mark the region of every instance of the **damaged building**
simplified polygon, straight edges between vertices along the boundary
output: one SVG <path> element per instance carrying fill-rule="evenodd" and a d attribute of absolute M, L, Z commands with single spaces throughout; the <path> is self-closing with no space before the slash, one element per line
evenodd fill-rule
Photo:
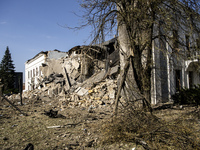
<path fill-rule="evenodd" d="M 200 60 L 199 62 L 200 54 L 200 36 L 198 32 L 193 32 L 190 27 L 186 26 L 183 22 L 183 24 L 174 25 L 172 29 L 166 33 L 162 26 L 163 22 L 159 20 L 158 24 L 155 24 L 153 28 L 153 37 L 159 37 L 152 40 L 152 58 L 151 81 L 151 104 L 165 103 L 170 101 L 172 97 L 175 93 L 180 91 L 180 89 L 185 88 L 190 88 L 196 85 L 200 84 Z M 125 53 L 131 55 L 135 55 L 130 53 L 130 44 L 127 39 L 128 39 L 128 34 L 125 27 L 123 25 L 118 28 L 119 36 L 120 50 L 120 66 L 124 68 L 126 57 L 122 54 Z M 145 66 L 145 61 L 147 61 L 147 54 L 143 52 L 142 57 L 142 65 Z M 199 20 L 195 20 L 196 26 L 200 27 Z"/>
<path fill-rule="evenodd" d="M 84 46 L 76 46 L 72 48 L 67 52 L 61 52 L 57 50 L 44 52 L 41 52 L 31 59 L 26 62 L 25 78 L 26 92 L 35 89 L 40 89 L 45 90 L 50 97 L 60 94 L 64 95 L 68 93 L 74 93 L 79 96 L 90 95 L 91 89 L 100 82 L 102 82 L 101 92 L 105 87 L 102 85 L 106 85 L 106 89 L 107 93 L 103 92 L 105 94 L 98 96 L 88 97 L 90 99 L 100 98 L 113 99 L 115 98 L 117 86 L 117 78 L 119 74 L 120 66 L 121 66 L 119 53 L 117 46 L 117 41 L 121 42 L 122 49 L 126 49 L 127 44 L 123 47 L 122 39 L 118 38 L 115 38 L 100 45 Z M 172 95 L 183 87 L 189 88 L 196 84 L 200 84 L 199 72 L 198 68 L 199 60 L 198 61 L 199 52 L 195 50 L 188 55 L 187 49 L 183 48 L 184 55 L 184 59 L 176 59 L 171 53 L 172 50 L 168 44 L 165 45 L 165 51 L 169 53 L 166 55 L 160 50 L 162 45 L 158 39 L 153 41 L 152 53 L 153 57 L 152 81 L 151 92 L 151 103 L 154 104 L 170 101 Z M 186 33 L 181 32 L 179 33 L 183 38 L 185 34 L 185 42 L 188 43 Z M 106 82 L 111 84 L 109 86 L 104 83 L 102 81 L 106 79 L 106 78 L 111 80 Z M 198 39 L 195 42 L 189 39 L 189 42 L 198 45 Z M 114 83 L 115 81 L 115 85 L 111 86 Z"/>
<path fill-rule="evenodd" d="M 91 88 L 95 86 L 95 85 L 108 77 L 112 81 L 110 81 L 101 85 L 105 87 L 98 87 L 102 89 L 106 87 L 105 91 L 100 94 L 102 99 L 104 95 L 106 99 L 110 98 L 114 100 L 115 96 L 116 81 L 113 85 L 113 79 L 116 79 L 119 73 L 119 53 L 116 47 L 116 43 L 117 39 L 115 38 L 100 45 L 84 46 L 76 46 L 72 48 L 67 52 L 61 52 L 57 50 L 44 52 L 41 52 L 26 62 L 25 73 L 25 77 L 26 91 L 23 93 L 27 93 L 25 97 L 29 97 L 30 91 L 38 91 L 38 90 L 44 93 L 50 97 L 55 97 L 59 95 L 64 98 L 67 94 L 80 96 L 91 95 Z M 34 95 L 38 95 L 38 92 L 35 92 L 31 97 Z M 99 97 L 97 99 L 101 100 Z M 98 103 L 103 103 L 102 101 Z M 92 97 L 95 98 L 95 96 Z"/>
<path fill-rule="evenodd" d="M 47 51 L 43 52 L 43 51 L 34 56 L 33 58 L 26 61 L 25 66 L 25 91 L 34 90 L 34 89 L 39 87 L 38 85 L 42 77 L 45 77 L 44 72 L 42 72 L 42 67 L 45 67 L 48 61 L 55 60 L 56 60 L 62 57 L 64 57 L 68 54 L 65 52 L 61 52 L 57 50 L 52 50 L 54 51 Z"/>

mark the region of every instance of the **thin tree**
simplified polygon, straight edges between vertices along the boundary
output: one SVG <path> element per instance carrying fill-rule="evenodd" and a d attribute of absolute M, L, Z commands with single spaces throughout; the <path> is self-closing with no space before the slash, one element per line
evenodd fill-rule
<path fill-rule="evenodd" d="M 14 90 L 14 81 L 15 73 L 15 69 L 12 58 L 11 59 L 11 54 L 8 46 L 7 46 L 4 56 L 2 59 L 1 63 L 0 64 L 0 77 L 2 80 L 3 85 L 4 83 L 3 93 L 13 92 Z"/>
<path fill-rule="evenodd" d="M 122 79 L 115 104 L 118 105 L 118 101 L 121 89 L 124 87 L 128 70 L 131 65 L 133 74 L 138 93 L 143 97 L 144 102 L 149 106 L 151 102 L 151 72 L 153 63 L 152 58 L 152 44 L 154 40 L 158 39 L 163 42 L 167 43 L 172 50 L 170 54 L 175 58 L 179 57 L 184 58 L 182 51 L 183 48 L 187 46 L 183 41 L 183 37 L 179 37 L 175 30 L 181 30 L 188 33 L 192 38 L 197 37 L 200 30 L 199 25 L 200 18 L 199 13 L 199 0 L 83 0 L 81 5 L 85 12 L 83 18 L 87 21 L 82 27 L 90 25 L 94 28 L 93 36 L 94 38 L 93 43 L 98 41 L 100 42 L 104 41 L 106 35 L 117 28 L 117 32 L 119 32 L 119 42 L 120 54 L 123 54 L 121 61 L 121 70 L 124 70 Z M 166 55 L 169 53 L 164 49 L 159 49 Z M 177 43 L 182 47 L 177 48 Z M 131 88 L 131 84 L 126 87 Z"/>

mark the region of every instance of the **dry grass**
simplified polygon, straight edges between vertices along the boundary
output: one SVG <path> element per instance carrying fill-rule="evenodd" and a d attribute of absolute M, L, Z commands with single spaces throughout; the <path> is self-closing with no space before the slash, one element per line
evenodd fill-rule
<path fill-rule="evenodd" d="M 126 111 L 115 118 L 110 118 L 111 110 L 103 108 L 95 109 L 95 113 L 88 113 L 87 109 L 75 108 L 67 108 L 58 112 L 66 117 L 66 119 L 58 118 L 50 118 L 42 114 L 46 110 L 57 107 L 57 110 L 60 110 L 57 100 L 49 102 L 32 104 L 28 104 L 23 106 L 18 106 L 20 109 L 29 114 L 29 116 L 22 116 L 16 111 L 9 107 L 3 107 L 8 103 L 0 103 L 0 149 L 5 150 L 22 150 L 28 143 L 32 143 L 37 150 L 58 150 L 65 149 L 68 144 L 74 144 L 79 143 L 79 146 L 74 146 L 73 149 L 79 149 L 92 150 L 96 148 L 99 150 L 116 149 L 130 150 L 137 145 L 137 149 L 181 149 L 199 149 L 200 143 L 200 111 L 193 107 L 187 107 L 183 110 L 169 109 L 158 110 L 154 111 L 152 116 L 148 113 L 140 111 Z M 89 141 L 94 141 L 93 147 L 85 147 Z M 65 126 L 67 124 L 79 122 L 82 122 L 76 126 Z M 64 126 L 63 128 L 46 128 L 49 126 L 56 126 L 58 125 Z"/>
<path fill-rule="evenodd" d="M 9 107 L 5 107 L 1 104 L 0 111 L 1 115 L 0 120 L 0 149 L 5 150 L 20 150 L 25 148 L 28 143 L 32 143 L 37 150 L 42 150 L 63 149 L 69 144 L 74 143 L 79 139 L 78 135 L 82 135 L 83 133 L 82 129 L 80 124 L 75 127 L 71 126 L 65 126 L 68 124 L 76 123 L 81 120 L 80 113 L 86 113 L 82 111 L 74 109 L 75 110 L 69 109 L 58 113 L 65 115 L 67 117 L 66 119 L 58 118 L 50 118 L 43 114 L 45 110 L 49 110 L 48 105 L 41 104 L 37 106 L 31 105 L 17 106 L 26 113 L 30 116 L 22 116 L 16 111 Z M 48 126 L 61 126 L 61 128 L 48 128 Z"/>
<path fill-rule="evenodd" d="M 66 124 L 66 120 L 58 119 L 50 119 L 46 116 L 39 114 L 37 115 L 31 116 L 25 117 L 27 116 L 15 116 L 7 119 L 2 122 L 1 123 L 1 135 L 4 135 L 1 138 L 8 138 L 8 140 L 3 140 L 1 139 L 1 146 L 0 144 L 1 149 L 23 149 L 26 145 L 28 142 L 34 143 L 35 148 L 38 149 L 51 149 L 57 145 L 58 144 L 56 138 L 59 133 L 60 128 L 56 129 L 48 129 L 47 126 L 63 125 Z"/>
<path fill-rule="evenodd" d="M 178 110 L 172 109 L 160 110 L 154 111 L 153 115 L 142 111 L 133 111 L 135 112 L 126 111 L 120 114 L 116 117 L 111 119 L 103 126 L 102 131 L 104 135 L 103 144 L 109 144 L 117 142 L 126 142 L 124 143 L 134 142 L 141 147 L 137 149 L 188 149 L 186 150 L 195 149 L 200 149 L 200 138 L 199 140 L 200 134 L 199 132 L 200 128 L 199 126 L 200 122 L 199 117 L 200 111 L 196 110 L 192 107 L 184 110 Z"/>

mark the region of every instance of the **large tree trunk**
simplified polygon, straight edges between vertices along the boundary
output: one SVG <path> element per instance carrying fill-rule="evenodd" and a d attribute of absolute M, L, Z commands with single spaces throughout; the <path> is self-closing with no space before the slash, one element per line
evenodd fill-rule
<path fill-rule="evenodd" d="M 152 15 L 150 10 L 149 13 L 145 12 L 141 14 L 144 15 L 144 18 L 141 17 L 139 22 L 138 23 L 136 18 L 134 21 L 131 17 L 133 17 L 134 13 L 132 14 L 127 14 L 127 17 L 118 17 L 118 22 L 119 22 L 118 26 L 119 36 L 119 42 L 121 50 L 124 54 L 120 53 L 120 62 L 121 70 L 125 69 L 123 68 L 127 57 L 133 56 L 132 63 L 132 75 L 133 79 L 130 80 L 134 80 L 137 85 L 137 88 L 139 92 L 139 94 L 143 96 L 147 104 L 150 105 L 151 101 L 151 76 L 152 54 L 152 44 L 153 22 L 153 12 Z M 135 1 L 134 6 L 140 8 L 145 2 L 139 3 L 141 2 Z M 145 24 L 142 20 L 147 16 L 150 18 L 148 23 Z M 123 8 L 124 9 L 128 9 L 126 4 Z"/>

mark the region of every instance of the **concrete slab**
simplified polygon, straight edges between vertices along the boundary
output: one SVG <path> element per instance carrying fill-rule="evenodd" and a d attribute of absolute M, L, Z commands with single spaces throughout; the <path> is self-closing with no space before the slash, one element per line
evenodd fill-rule
<path fill-rule="evenodd" d="M 78 87 L 75 91 L 76 94 L 80 96 L 83 96 L 88 94 L 88 90 L 81 87 Z"/>
<path fill-rule="evenodd" d="M 120 65 L 115 65 L 117 66 L 112 67 L 110 71 L 110 74 L 108 75 L 116 74 L 118 72 L 119 66 Z"/>

